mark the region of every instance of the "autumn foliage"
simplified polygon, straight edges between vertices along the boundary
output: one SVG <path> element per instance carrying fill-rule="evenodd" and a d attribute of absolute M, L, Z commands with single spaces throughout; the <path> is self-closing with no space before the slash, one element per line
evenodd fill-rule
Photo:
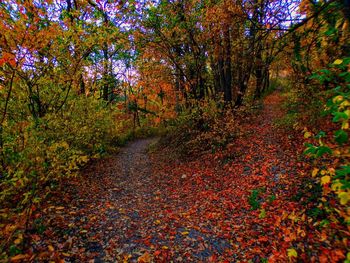
<path fill-rule="evenodd" d="M 172 260 L 191 262 L 350 262 L 349 244 L 350 202 L 349 166 L 350 70 L 350 1 L 263 0 L 223 1 L 210 0 L 138 1 L 66 0 L 62 1 L 41 0 L 35 1 L 7 0 L 0 3 L 0 233 L 0 261 L 91 260 L 98 254 L 85 251 L 85 238 L 93 227 L 91 222 L 110 222 L 108 229 L 100 224 L 101 230 L 128 229 L 119 233 L 124 239 L 112 239 L 103 245 L 105 259 L 126 262 L 168 262 Z M 112 161 L 102 158 L 113 155 L 131 139 L 162 135 L 149 160 L 141 142 Z M 79 205 L 79 194 L 95 206 Z M 79 212 L 86 219 L 76 222 L 73 216 Z M 102 242 L 99 233 L 93 233 L 94 242 Z M 123 248 L 125 244 L 137 247 L 138 251 Z M 69 231 L 74 233 L 73 239 L 66 239 Z M 130 228 L 140 225 L 139 234 Z M 120 218 L 110 223 L 111 215 Z M 90 185 L 97 192 L 89 193 Z"/>

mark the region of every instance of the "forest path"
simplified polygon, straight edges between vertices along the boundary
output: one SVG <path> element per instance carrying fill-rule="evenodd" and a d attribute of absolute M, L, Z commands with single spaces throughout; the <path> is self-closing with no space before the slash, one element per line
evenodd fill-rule
<path fill-rule="evenodd" d="M 273 126 L 273 121 L 283 115 L 280 105 L 283 99 L 280 94 L 274 93 L 265 99 L 263 109 L 256 115 L 244 121 L 242 128 L 246 133 L 231 144 L 226 150 L 202 156 L 190 161 L 181 161 L 168 158 L 165 149 L 149 155 L 145 150 L 157 139 L 147 139 L 136 141 L 121 149 L 120 153 L 107 159 L 97 161 L 83 171 L 83 180 L 78 178 L 70 181 L 65 187 L 65 195 L 54 198 L 44 211 L 40 222 L 46 230 L 42 232 L 42 237 L 33 240 L 34 252 L 50 251 L 51 258 L 60 257 L 67 261 L 94 262 L 231 262 L 250 260 L 260 262 L 278 251 L 283 251 L 289 247 L 283 243 L 286 234 L 276 224 L 282 214 L 291 210 L 288 194 L 295 191 L 290 185 L 297 174 L 297 143 Z"/>

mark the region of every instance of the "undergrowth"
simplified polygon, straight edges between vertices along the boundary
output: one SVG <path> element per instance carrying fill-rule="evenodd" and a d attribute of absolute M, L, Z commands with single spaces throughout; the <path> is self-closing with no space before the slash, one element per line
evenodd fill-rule
<path fill-rule="evenodd" d="M 213 152 L 223 148 L 239 135 L 240 131 L 235 113 L 232 109 L 228 108 L 223 109 L 221 105 L 213 101 L 199 103 L 189 111 L 182 112 L 178 118 L 168 123 L 167 133 L 161 141 L 162 145 L 170 145 L 178 151 L 180 155 L 193 157 L 204 152 Z"/>
<path fill-rule="evenodd" d="M 31 217 L 41 206 L 52 192 L 63 191 L 62 186 L 64 181 L 79 175 L 80 169 L 87 164 L 89 160 L 117 152 L 119 147 L 124 145 L 129 141 L 134 139 L 158 135 L 163 129 L 144 125 L 140 127 L 133 128 L 130 116 L 126 113 L 117 109 L 114 105 L 108 105 L 104 102 L 93 97 L 80 96 L 69 99 L 61 112 L 49 112 L 39 118 L 34 118 L 19 104 L 9 110 L 20 112 L 24 116 L 21 121 L 8 121 L 2 130 L 2 149 L 0 177 L 0 233 L 2 237 L 0 243 L 0 260 L 20 253 L 21 247 L 25 243 L 27 228 L 35 229 L 39 232 L 44 231 L 38 222 Z"/>

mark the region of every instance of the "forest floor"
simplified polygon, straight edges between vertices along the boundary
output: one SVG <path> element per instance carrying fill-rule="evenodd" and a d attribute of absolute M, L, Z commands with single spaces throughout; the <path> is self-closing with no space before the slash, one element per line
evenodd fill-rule
<path fill-rule="evenodd" d="M 37 219 L 31 235 L 30 253 L 35 253 L 38 259 L 63 259 L 69 262 L 240 262 L 266 262 L 267 259 L 284 261 L 288 252 L 291 258 L 296 250 L 305 253 L 304 257 L 312 258 L 312 248 L 307 243 L 313 234 L 308 233 L 307 222 L 297 214 L 299 203 L 292 198 L 298 193 L 299 176 L 305 173 L 306 165 L 299 159 L 303 146 L 301 139 L 291 136 L 274 126 L 274 121 L 283 115 L 281 108 L 282 96 L 276 92 L 265 98 L 263 109 L 255 116 L 251 116 L 244 121 L 242 129 L 247 132 L 238 138 L 224 150 L 185 160 L 174 159 L 169 151 L 171 146 L 148 153 L 149 145 L 155 143 L 157 139 L 142 139 L 129 144 L 116 155 L 105 159 L 96 161 L 83 170 L 83 180 L 77 178 L 67 182 L 62 194 L 52 197 L 48 205 L 36 215 Z M 303 242 L 296 241 L 304 238 Z"/>

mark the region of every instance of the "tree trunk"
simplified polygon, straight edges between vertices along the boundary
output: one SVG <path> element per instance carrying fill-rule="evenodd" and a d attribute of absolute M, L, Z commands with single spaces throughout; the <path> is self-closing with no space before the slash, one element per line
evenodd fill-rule
<path fill-rule="evenodd" d="M 108 101 L 109 99 L 109 93 L 108 76 L 108 72 L 109 74 L 108 67 L 108 47 L 106 43 L 104 44 L 103 53 L 104 59 L 103 64 L 104 62 L 103 82 L 103 92 L 102 96 L 105 101 Z"/>
<path fill-rule="evenodd" d="M 224 99 L 225 103 L 230 103 L 232 100 L 232 93 L 231 86 L 232 82 L 231 63 L 231 50 L 230 35 L 230 31 L 228 27 L 224 32 L 224 46 L 225 50 L 224 69 L 225 82 L 224 85 Z"/>

